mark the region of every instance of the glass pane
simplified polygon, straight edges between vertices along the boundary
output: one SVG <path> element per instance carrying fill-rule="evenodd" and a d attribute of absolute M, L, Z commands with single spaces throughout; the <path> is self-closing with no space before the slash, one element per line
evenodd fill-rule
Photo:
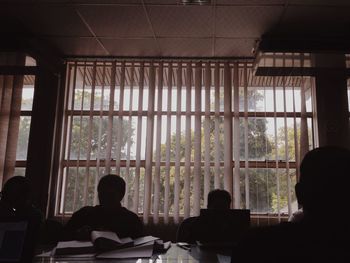
<path fill-rule="evenodd" d="M 79 66 L 74 96 L 76 113 L 73 117 L 70 146 L 71 159 L 80 159 L 79 166 L 67 169 L 67 195 L 74 199 L 67 202 L 66 211 L 74 210 L 83 205 L 96 203 L 96 193 L 89 190 L 106 171 L 104 160 L 107 156 L 107 149 L 111 148 L 112 167 L 111 172 L 116 173 L 115 160 L 119 155 L 122 160 L 131 160 L 123 163 L 119 173 L 126 180 L 127 190 L 124 205 L 130 209 L 142 212 L 144 199 L 144 165 L 147 140 L 152 140 L 152 167 L 154 176 L 156 158 L 158 121 L 160 120 L 160 183 L 159 212 L 164 213 L 165 191 L 165 180 L 169 171 L 169 200 L 170 216 L 174 210 L 175 155 L 180 156 L 180 215 L 184 212 L 185 201 L 195 202 L 191 193 L 190 200 L 184 200 L 185 154 L 186 146 L 190 146 L 190 186 L 193 191 L 194 181 L 193 170 L 195 157 L 199 153 L 202 163 L 201 171 L 204 175 L 204 157 L 206 152 L 204 135 L 208 126 L 209 137 L 210 176 L 210 189 L 214 189 L 216 177 L 216 187 L 224 188 L 223 174 L 225 121 L 230 119 L 234 125 L 234 118 L 224 118 L 224 71 L 222 65 L 219 71 L 219 93 L 217 106 L 215 103 L 214 74 L 211 77 L 209 104 L 211 113 L 208 119 L 204 114 L 206 97 L 203 81 L 201 95 L 202 102 L 200 115 L 201 125 L 201 152 L 194 151 L 195 120 L 194 112 L 196 100 L 194 88 L 191 86 L 191 96 L 187 99 L 186 88 L 187 67 L 182 67 L 182 87 L 178 95 L 176 62 L 173 67 L 173 74 L 170 105 L 168 105 L 168 75 L 165 66 L 162 92 L 158 90 L 158 70 L 156 70 L 155 97 L 154 105 L 157 112 L 158 97 L 162 96 L 161 115 L 148 116 L 150 65 L 145 62 L 143 86 L 140 90 L 140 65 L 134 61 L 134 74 L 127 62 L 124 91 L 120 94 L 121 76 L 121 66 L 117 63 L 114 113 L 109 117 L 110 72 L 106 74 L 105 81 L 100 73 L 92 95 L 92 78 L 93 71 L 91 65 Z M 235 141 L 233 136 L 232 153 L 239 142 L 241 161 L 245 162 L 248 153 L 249 171 L 240 166 L 241 208 L 245 207 L 249 196 L 249 205 L 254 213 L 287 213 L 296 206 L 294 193 L 295 169 L 286 170 L 286 161 L 290 161 L 290 168 L 295 166 L 295 144 L 300 142 L 301 78 L 255 77 L 247 69 L 248 90 L 247 94 L 248 104 L 248 114 L 244 116 L 244 95 L 243 82 L 244 72 L 240 67 L 239 82 L 239 140 Z M 311 112 L 311 78 L 307 79 L 306 99 L 307 107 Z M 312 118 L 307 118 L 310 149 L 313 147 L 312 134 Z M 199 205 L 204 206 L 204 176 L 200 179 L 201 196 Z M 147 134 L 147 122 L 152 119 L 154 125 L 152 134 Z M 166 155 L 168 146 L 170 151 L 170 169 L 166 170 Z M 89 148 L 92 167 L 87 170 L 85 166 Z M 122 99 L 125 113 L 120 119 L 118 109 Z M 89 114 L 92 99 L 94 99 L 93 109 L 99 113 L 94 112 L 91 120 Z M 179 153 L 176 146 L 177 127 L 179 130 Z M 135 160 L 139 157 L 141 161 L 140 171 L 136 166 Z M 279 169 L 269 168 L 274 166 L 277 158 L 280 165 Z M 168 122 L 168 108 L 176 113 L 171 115 Z M 150 206 L 154 207 L 154 188 Z M 219 108 L 220 114 L 214 115 L 215 106 Z M 177 115 L 177 110 L 183 113 L 189 110 L 188 114 Z M 190 133 L 190 139 L 186 140 L 186 131 Z M 143 112 L 138 112 L 140 101 Z M 205 120 L 209 120 L 209 126 L 204 125 Z M 179 109 L 176 102 L 181 99 Z M 299 117 L 293 117 L 294 110 Z M 170 139 L 166 132 L 170 129 Z M 107 145 L 110 137 L 112 145 Z M 192 85 L 194 79 L 192 69 Z M 191 102 L 188 109 L 186 103 Z M 275 84 L 275 93 L 272 85 Z M 210 71 L 214 73 L 214 67 Z"/>
<path fill-rule="evenodd" d="M 25 66 L 36 66 L 36 60 L 32 57 L 27 55 L 25 61 Z"/>
<path fill-rule="evenodd" d="M 34 93 L 34 88 L 35 76 L 30 75 L 26 75 L 25 77 L 24 75 L 24 81 L 23 86 L 22 93 L 21 110 L 31 111 L 32 109 Z"/>
<path fill-rule="evenodd" d="M 23 176 L 23 177 L 25 176 L 26 168 L 24 167 L 15 167 L 14 176 Z"/>
<path fill-rule="evenodd" d="M 18 138 L 16 154 L 16 159 L 19 160 L 25 160 L 27 159 L 27 155 L 29 136 L 31 120 L 31 117 L 29 116 L 23 117 L 23 115 L 20 119 L 19 131 Z"/>

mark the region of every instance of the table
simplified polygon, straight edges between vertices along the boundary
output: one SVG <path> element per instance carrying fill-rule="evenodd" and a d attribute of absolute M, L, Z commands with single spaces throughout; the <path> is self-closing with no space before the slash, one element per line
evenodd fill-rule
<path fill-rule="evenodd" d="M 231 254 L 231 249 L 223 248 L 201 248 L 195 245 L 191 246 L 191 250 L 186 250 L 179 247 L 173 243 L 170 248 L 166 253 L 162 254 L 153 255 L 153 257 L 149 259 L 112 259 L 114 260 L 106 259 L 94 259 L 72 258 L 64 258 L 42 257 L 36 257 L 34 260 L 35 263 L 64 263 L 62 262 L 69 263 L 73 262 L 78 263 L 109 262 L 132 263 L 171 263 L 175 262 L 192 263 L 213 263 L 217 262 L 222 263 L 230 263 L 230 258 L 227 257 Z"/>

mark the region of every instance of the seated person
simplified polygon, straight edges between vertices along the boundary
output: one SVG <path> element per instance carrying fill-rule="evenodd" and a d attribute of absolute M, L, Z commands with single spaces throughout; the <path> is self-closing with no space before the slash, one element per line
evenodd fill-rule
<path fill-rule="evenodd" d="M 315 149 L 306 154 L 300 166 L 300 181 L 295 185 L 296 195 L 299 203 L 303 208 L 303 215 L 298 222 L 292 223 L 283 223 L 279 225 L 254 229 L 233 249 L 232 258 L 232 262 L 336 262 L 350 262 L 348 250 L 348 245 L 350 242 L 350 228 L 344 213 L 348 204 L 348 190 L 350 183 L 350 171 L 349 167 L 350 159 L 350 151 L 342 148 L 329 146 Z"/>
<path fill-rule="evenodd" d="M 0 208 L 0 217 L 13 217 L 30 218 L 39 222 L 41 221 L 42 216 L 40 211 L 33 206 L 30 200 L 30 193 L 31 195 L 30 185 L 28 179 L 22 176 L 14 176 L 7 180 L 3 188 L 1 193 Z"/>
<path fill-rule="evenodd" d="M 92 230 L 109 231 L 114 231 L 120 238 L 127 237 L 135 238 L 141 236 L 143 227 L 142 223 L 136 214 L 121 206 L 121 201 L 125 194 L 125 187 L 126 189 L 125 181 L 119 176 L 110 174 L 105 176 L 100 179 L 97 190 L 98 190 L 98 196 L 100 204 L 94 207 L 88 206 L 82 208 L 73 214 L 71 218 L 67 223 L 65 227 L 65 239 L 88 240 L 90 239 L 90 235 Z"/>
<path fill-rule="evenodd" d="M 199 217 L 189 217 L 181 223 L 177 232 L 177 242 L 195 243 L 196 240 L 198 240 L 198 233 L 200 230 L 198 225 L 199 223 Z M 216 189 L 208 193 L 208 200 L 207 209 L 217 209 L 226 210 L 230 209 L 231 201 L 231 197 L 229 193 L 225 190 Z"/>

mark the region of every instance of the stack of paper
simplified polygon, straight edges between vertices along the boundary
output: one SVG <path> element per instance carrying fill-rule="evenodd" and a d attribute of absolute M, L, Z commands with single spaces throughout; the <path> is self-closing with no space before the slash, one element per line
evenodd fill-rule
<path fill-rule="evenodd" d="M 91 237 L 91 241 L 71 241 L 59 242 L 56 247 L 49 256 L 54 256 L 74 258 L 110 258 L 122 259 L 129 258 L 151 258 L 154 250 L 155 252 L 161 243 L 162 247 L 166 251 L 170 246 L 170 242 L 163 243 L 159 238 L 151 236 L 146 236 L 134 239 L 128 238 L 119 238 L 114 232 L 98 231 L 93 231 Z"/>

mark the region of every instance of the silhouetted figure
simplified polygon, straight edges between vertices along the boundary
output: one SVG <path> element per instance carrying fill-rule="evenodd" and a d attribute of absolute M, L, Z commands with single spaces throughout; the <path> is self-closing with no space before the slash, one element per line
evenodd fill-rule
<path fill-rule="evenodd" d="M 276 226 L 254 229 L 250 233 L 238 246 L 234 248 L 232 255 L 232 262 L 350 262 L 349 251 L 350 237 L 349 224 L 345 214 L 349 206 L 350 168 L 350 150 L 329 146 L 315 149 L 306 154 L 300 166 L 300 179 L 295 188 L 298 201 L 303 209 L 303 217 L 296 223 L 284 223 Z"/>
<path fill-rule="evenodd" d="M 200 221 L 199 217 L 189 217 L 182 222 L 179 227 L 177 234 L 177 242 L 182 242 L 193 243 L 200 239 L 199 232 L 203 232 L 201 228 L 203 227 Z M 231 197 L 230 193 L 225 190 L 216 189 L 208 193 L 208 199 L 207 208 L 209 209 L 226 210 L 230 209 L 231 201 Z"/>
<path fill-rule="evenodd" d="M 120 237 L 131 237 L 133 238 L 141 236 L 143 227 L 142 223 L 136 214 L 121 206 L 121 201 L 125 194 L 125 187 L 126 189 L 125 181 L 120 176 L 114 175 L 106 175 L 100 179 L 97 190 L 98 190 L 98 196 L 100 205 L 94 206 L 87 206 L 82 208 L 73 214 L 65 227 L 66 239 L 89 240 L 91 231 L 94 230 L 100 230 L 113 231 Z"/>
<path fill-rule="evenodd" d="M 31 203 L 30 197 L 31 191 L 29 182 L 27 178 L 20 176 L 14 176 L 7 180 L 3 188 L 1 193 L 0 208 L 0 217 L 18 217 L 27 218 L 29 217 L 41 221 L 41 214 L 39 210 L 34 207 Z"/>

